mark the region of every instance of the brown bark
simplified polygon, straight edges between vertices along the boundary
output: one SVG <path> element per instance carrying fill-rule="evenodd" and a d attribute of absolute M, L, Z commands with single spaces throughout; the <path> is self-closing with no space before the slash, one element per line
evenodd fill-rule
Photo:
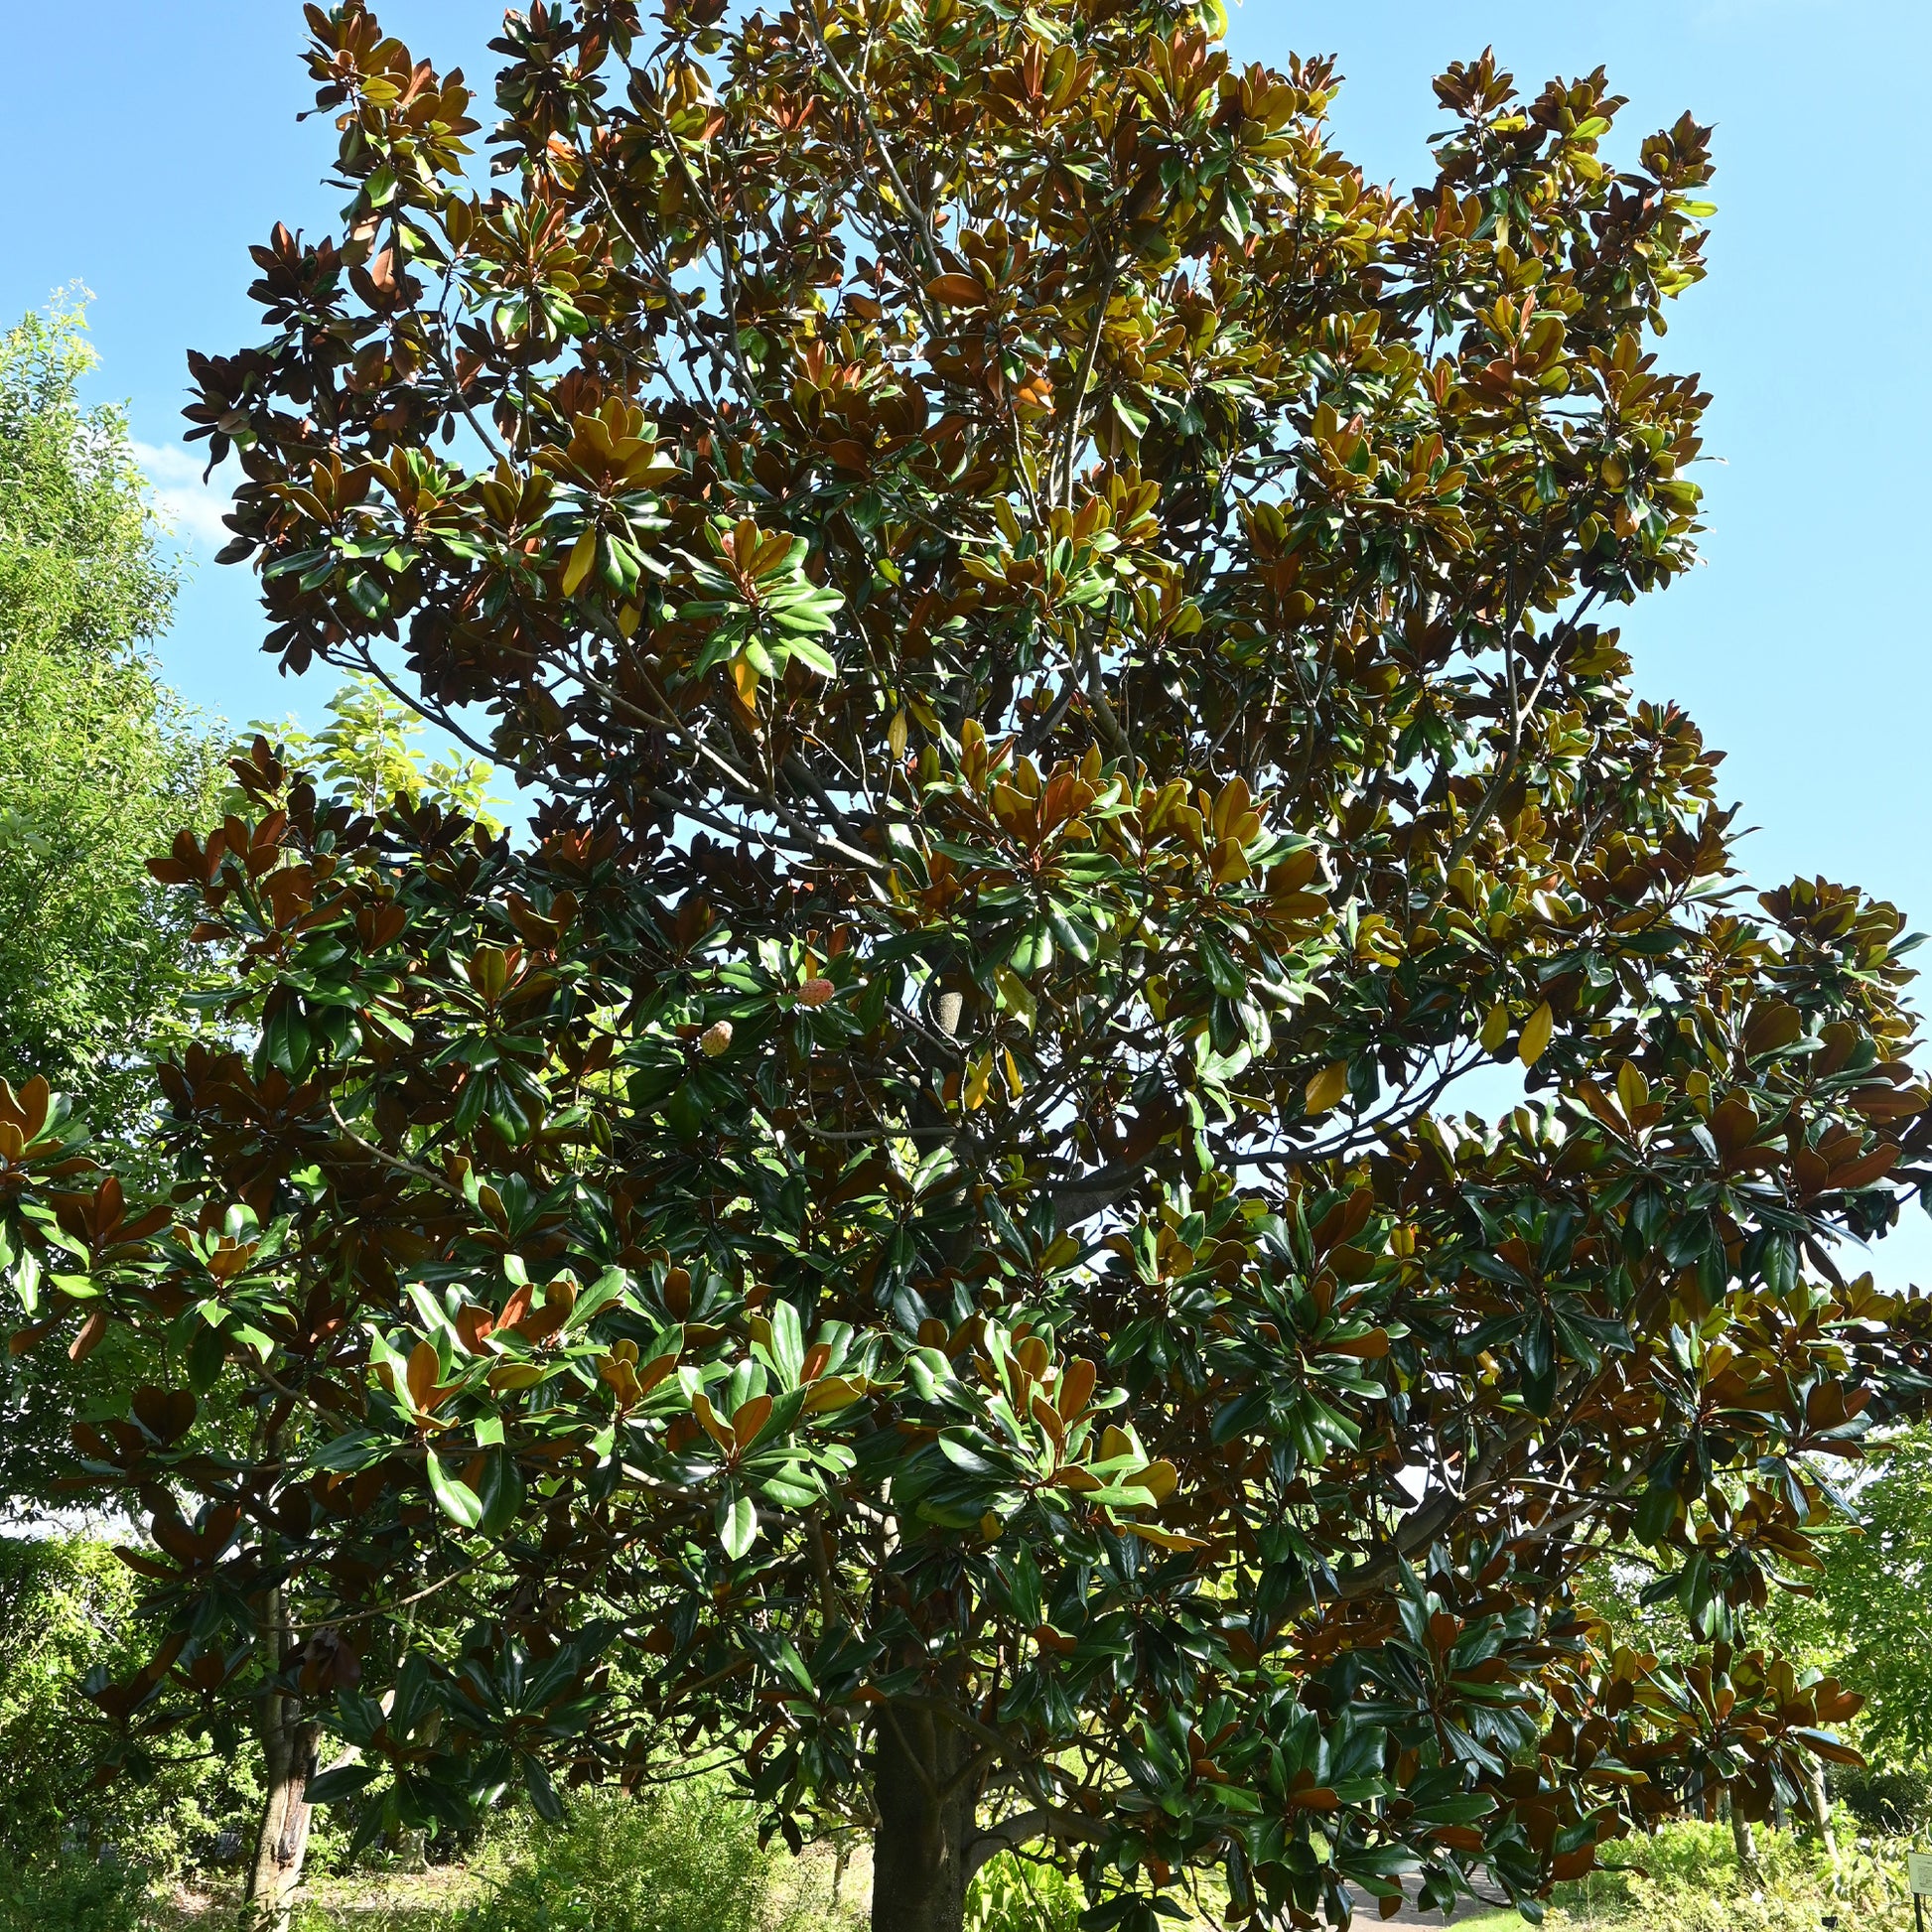
<path fill-rule="evenodd" d="M 1750 1822 L 1741 1815 L 1733 1802 L 1728 1808 L 1734 1848 L 1741 1873 L 1754 1880 L 1758 1878 L 1759 1870 L 1755 1845 Z"/>
<path fill-rule="evenodd" d="M 1806 1766 L 1806 1778 L 1812 1806 L 1823 1846 L 1832 1864 L 1836 1867 L 1839 1856 L 1832 1816 L 1832 1808 L 1822 1765 L 1815 1758 Z"/>
<path fill-rule="evenodd" d="M 294 1893 L 302 1878 L 312 1811 L 306 1790 L 315 1773 L 319 1726 L 303 1719 L 301 1701 L 271 1689 L 263 1694 L 260 1721 L 266 1793 L 240 1918 L 242 1932 L 289 1932 Z M 285 1650 L 286 1614 L 280 1589 L 270 1592 L 264 1615 L 266 1654 L 278 1660 Z"/>
<path fill-rule="evenodd" d="M 982 1778 L 974 1765 L 971 1741 L 929 1707 L 895 1704 L 882 1708 L 873 1754 L 873 1789 L 876 1815 L 871 1932 L 962 1932 L 969 1869 L 968 1851 L 974 1831 Z"/>

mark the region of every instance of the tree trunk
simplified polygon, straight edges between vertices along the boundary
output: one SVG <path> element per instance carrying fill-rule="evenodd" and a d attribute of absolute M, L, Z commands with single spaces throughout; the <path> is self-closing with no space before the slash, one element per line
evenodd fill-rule
<path fill-rule="evenodd" d="M 1728 1808 L 1734 1847 L 1741 1873 L 1754 1881 L 1759 1875 L 1756 1850 L 1750 1822 L 1741 1815 L 1733 1801 Z"/>
<path fill-rule="evenodd" d="M 1808 1763 L 1806 1775 L 1809 1792 L 1822 1844 L 1832 1864 L 1836 1868 L 1839 1857 L 1832 1817 L 1832 1808 L 1822 1764 L 1814 1759 Z"/>
<path fill-rule="evenodd" d="M 263 1694 L 260 1726 L 264 1757 L 266 1794 L 240 1919 L 243 1932 L 289 1932 L 294 1892 L 302 1877 L 312 1812 L 306 1793 L 315 1771 L 320 1728 L 302 1718 L 301 1702 L 271 1689 Z M 282 1592 L 271 1591 L 264 1619 L 266 1630 L 264 1652 L 271 1665 L 279 1664 L 287 1636 Z"/>
<path fill-rule="evenodd" d="M 895 1704 L 881 1709 L 873 1755 L 873 1788 L 876 1814 L 871 1932 L 962 1932 L 968 1874 L 966 1858 L 976 1819 L 981 1775 L 973 1769 L 971 1741 L 930 1709 Z"/>

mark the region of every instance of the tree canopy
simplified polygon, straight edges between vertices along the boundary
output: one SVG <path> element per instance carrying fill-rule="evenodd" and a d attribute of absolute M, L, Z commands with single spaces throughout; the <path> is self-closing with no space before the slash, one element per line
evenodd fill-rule
<path fill-rule="evenodd" d="M 183 824 L 206 820 L 219 791 L 219 746 L 161 680 L 149 647 L 170 622 L 177 582 L 118 409 L 83 405 L 79 387 L 95 363 L 78 304 L 64 301 L 0 334 L 0 1078 L 49 1077 L 85 1109 L 96 1130 L 131 1152 L 155 1097 L 146 1057 L 194 1030 L 182 996 L 207 968 L 190 938 L 193 910 L 157 886 L 145 866 Z M 0 1489 L 10 1515 L 47 1505 L 75 1407 L 94 1397 L 122 1401 L 137 1374 L 126 1360 L 97 1358 L 84 1391 L 27 1361 L 0 1370 Z"/>
<path fill-rule="evenodd" d="M 1657 360 L 1667 303 L 1702 276 L 1708 132 L 1688 118 L 1609 160 L 1618 100 L 1600 72 L 1523 95 L 1488 57 L 1443 75 L 1436 178 L 1407 196 L 1374 187 L 1328 143 L 1329 63 L 1236 69 L 1214 8 L 1158 0 L 874 0 L 725 21 L 725 5 L 541 4 L 505 21 L 488 195 L 464 178 L 473 97 L 349 4 L 306 10 L 347 199 L 340 234 L 258 247 L 261 341 L 196 361 L 198 434 L 244 469 L 229 557 L 253 560 L 281 660 L 378 672 L 532 788 L 528 834 L 492 836 L 427 802 L 372 815 L 321 792 L 263 739 L 235 770 L 252 803 L 160 868 L 239 965 L 222 1009 L 245 1048 L 189 1047 L 166 1072 L 174 1188 L 150 1207 L 77 1171 L 80 1130 L 40 1082 L 0 1098 L 0 1188 L 33 1341 L 132 1327 L 166 1344 L 169 1372 L 83 1442 L 94 1477 L 150 1511 L 168 1645 L 99 1701 L 136 1731 L 215 1701 L 257 1659 L 360 1755 L 312 1790 L 362 1793 L 368 1819 L 449 1817 L 518 1781 L 554 1816 L 557 1777 L 651 1776 L 669 1751 L 727 1761 L 773 1830 L 844 1817 L 873 1830 L 879 1932 L 956 1932 L 967 1874 L 1013 1845 L 1077 1865 L 1107 1926 L 1151 1927 L 1168 1892 L 1218 1866 L 1236 1919 L 1306 1926 L 1413 1873 L 1441 1906 L 1481 1866 L 1527 1909 L 1612 1838 L 1680 1808 L 1798 1806 L 1851 1699 L 1764 1648 L 1755 1612 L 1833 1507 L 1818 1468 L 1925 1393 L 1925 1306 L 1841 1276 L 1833 1244 L 1895 1216 L 1918 1085 L 1897 911 L 1824 880 L 1744 892 L 1713 754 L 1681 711 L 1635 700 L 1611 614 L 1693 563 L 1702 390 Z M 1577 1579 L 1619 1541 L 1652 1551 L 1683 1607 L 1687 1649 L 1670 1661 L 1611 1644 Z M 1494 1124 L 1451 1112 L 1458 1077 L 1495 1060 L 1525 1068 L 1532 1099 Z M 258 1419 L 247 1453 L 209 1436 L 199 1401 L 217 1387 Z M 436 1620 L 407 1646 L 372 1640 L 428 1600 Z"/>
<path fill-rule="evenodd" d="M 81 404 L 78 385 L 94 362 L 77 306 L 57 306 L 0 334 L 0 1076 L 46 1075 L 86 1103 L 98 1126 L 125 1130 L 137 1105 L 141 1043 L 181 1024 L 193 963 L 185 906 L 157 891 L 144 862 L 212 803 L 219 757 L 206 732 L 161 681 L 147 647 L 169 625 L 179 573 L 165 553 L 120 410 Z"/>
<path fill-rule="evenodd" d="M 1864 1696 L 1855 1739 L 1865 1756 L 1883 1767 L 1924 1767 L 1932 1758 L 1932 1643 L 1924 1612 L 1927 1583 L 1932 1579 L 1932 1441 L 1923 1427 L 1899 1433 L 1873 1448 L 1854 1498 L 1858 1520 L 1820 1545 L 1823 1568 L 1807 1581 L 1812 1590 L 1776 1609 L 1780 1632 L 1788 1648 L 1828 1658 Z"/>

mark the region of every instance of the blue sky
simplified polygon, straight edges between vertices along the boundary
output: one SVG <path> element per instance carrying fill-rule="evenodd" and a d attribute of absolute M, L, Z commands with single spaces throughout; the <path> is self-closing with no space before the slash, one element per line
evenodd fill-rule
<path fill-rule="evenodd" d="M 1932 9 L 1921 0 L 1621 0 L 1601 8 L 1524 0 L 1247 0 L 1232 10 L 1236 56 L 1280 62 L 1291 49 L 1338 53 L 1347 80 L 1333 118 L 1341 145 L 1375 177 L 1407 188 L 1427 175 L 1426 137 L 1443 123 L 1428 81 L 1446 64 L 1491 46 L 1525 85 L 1603 65 L 1629 102 L 1618 129 L 1626 142 L 1690 109 L 1718 126 L 1712 277 L 1679 304 L 1665 355 L 1710 387 L 1707 566 L 1627 619 L 1643 693 L 1680 700 L 1729 757 L 1724 772 L 1755 832 L 1745 847 L 1753 876 L 1769 883 L 1801 871 L 1859 882 L 1932 923 L 1932 853 L 1920 804 L 1932 687 L 1926 640 L 1928 475 L 1927 250 L 1921 238 L 1923 77 L 1932 62 Z M 127 399 L 151 472 L 173 506 L 196 571 L 161 656 L 186 697 L 232 720 L 319 712 L 329 684 L 281 680 L 260 652 L 249 577 L 213 566 L 207 536 L 217 512 L 179 447 L 186 348 L 230 349 L 255 333 L 246 250 L 278 218 L 320 230 L 335 211 L 318 180 L 334 147 L 328 122 L 295 123 L 312 96 L 298 57 L 305 36 L 297 0 L 95 0 L 83 13 L 34 0 L 0 0 L 9 59 L 0 72 L 0 120 L 16 158 L 16 191 L 0 205 L 0 313 L 17 314 L 76 280 L 91 288 L 100 395 Z M 487 77 L 492 0 L 387 0 L 378 17 L 419 54 Z M 1920 1279 L 1932 1278 L 1932 1224 L 1917 1216 L 1902 1245 Z"/>

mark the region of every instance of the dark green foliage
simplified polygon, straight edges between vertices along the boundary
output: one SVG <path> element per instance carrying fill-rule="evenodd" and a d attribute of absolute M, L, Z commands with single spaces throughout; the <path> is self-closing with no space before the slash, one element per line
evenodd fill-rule
<path fill-rule="evenodd" d="M 1833 1798 L 1862 1830 L 1871 1835 L 1919 1835 L 1932 1811 L 1932 1777 L 1923 1769 L 1843 1767 L 1830 1780 Z"/>
<path fill-rule="evenodd" d="M 271 1671 L 361 1757 L 323 1787 L 392 1825 L 462 1824 L 517 1786 L 553 1821 L 570 1786 L 708 1751 L 788 1838 L 874 1820 L 877 1932 L 958 1932 L 970 1872 L 998 1852 L 1040 1845 L 1135 1932 L 1218 1867 L 1235 1917 L 1298 1930 L 1417 1873 L 1437 1907 L 1483 1879 L 1526 1907 L 1673 1811 L 1790 1812 L 1859 1701 L 1764 1647 L 1766 1606 L 1833 1518 L 1828 1471 L 1926 1398 L 1927 1305 L 1843 1279 L 1831 1248 L 1888 1225 L 1931 1171 L 1898 910 L 1822 880 L 1745 897 L 1714 755 L 1681 712 L 1637 701 L 1609 615 L 1694 562 L 1703 392 L 1657 360 L 1665 305 L 1702 275 L 1708 132 L 1686 116 L 1619 169 L 1601 147 L 1621 106 L 1600 72 L 1524 95 L 1486 59 L 1444 74 L 1434 182 L 1383 192 L 1329 148 L 1330 63 L 1236 71 L 1207 10 L 1173 0 L 950 0 L 759 15 L 579 0 L 507 23 L 490 200 L 463 169 L 472 97 L 348 1 L 307 10 L 347 207 L 338 236 L 276 232 L 255 254 L 264 334 L 233 356 L 195 358 L 197 433 L 247 471 L 228 556 L 252 558 L 282 661 L 380 674 L 530 783 L 528 828 L 498 839 L 433 808 L 361 814 L 260 743 L 235 767 L 246 805 L 159 867 L 235 966 L 219 997 L 235 1051 L 189 1050 L 164 1072 L 174 1186 L 146 1204 L 74 1184 L 74 1141 L 45 1083 L 0 1096 L 0 1226 L 64 1289 L 24 1308 L 23 1347 L 135 1330 L 172 1366 L 82 1441 L 90 1473 L 152 1527 L 154 1598 L 179 1646 L 99 1697 L 141 1738 Z M 1641 1549 L 1677 1633 L 1660 1657 L 1611 1644 L 1577 1584 L 1602 1549 Z M 1537 1098 L 1494 1125 L 1446 1110 L 1457 1075 L 1507 1058 Z M 203 1397 L 255 1411 L 254 1454 L 214 1454 Z M 265 1645 L 252 1606 L 275 1591 L 305 1646 Z"/>

